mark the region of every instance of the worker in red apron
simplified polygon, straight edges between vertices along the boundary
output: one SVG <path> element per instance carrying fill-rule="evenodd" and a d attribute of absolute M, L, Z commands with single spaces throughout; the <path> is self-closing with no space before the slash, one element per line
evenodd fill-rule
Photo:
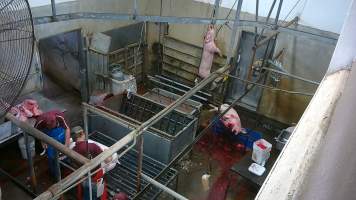
<path fill-rule="evenodd" d="M 96 173 L 92 175 L 91 179 L 91 183 L 86 179 L 83 183 L 78 185 L 77 190 L 77 200 L 90 200 L 90 188 L 89 184 L 91 184 L 92 192 L 92 199 L 97 200 L 107 200 L 108 198 L 106 184 L 104 180 L 104 173 L 103 168 Z M 94 158 L 104 151 L 96 144 L 88 142 L 87 143 L 83 129 L 79 126 L 73 128 L 72 132 L 73 132 L 76 139 L 75 148 L 74 146 L 73 150 L 86 157 L 90 159 Z M 111 162 L 112 158 L 105 159 L 105 163 Z M 98 168 L 94 169 L 95 172 Z"/>
<path fill-rule="evenodd" d="M 61 143 L 69 147 L 70 137 L 70 129 L 65 120 L 63 112 L 57 110 L 53 110 L 42 114 L 37 117 L 37 121 L 35 127 L 45 133 L 52 138 Z M 48 161 L 49 170 L 51 175 L 51 177 L 55 177 L 55 181 L 58 181 L 60 176 L 59 171 L 55 168 L 60 167 L 55 165 L 59 163 L 56 161 L 57 150 L 51 146 L 43 143 L 42 146 L 46 150 Z"/>

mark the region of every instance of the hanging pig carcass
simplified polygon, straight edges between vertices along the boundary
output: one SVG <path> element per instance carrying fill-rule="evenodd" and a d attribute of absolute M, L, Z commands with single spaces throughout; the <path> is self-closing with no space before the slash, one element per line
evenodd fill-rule
<path fill-rule="evenodd" d="M 217 53 L 221 56 L 221 52 L 219 48 L 216 45 L 214 41 L 215 37 L 215 31 L 213 25 L 209 25 L 208 30 L 206 34 L 204 39 L 203 52 L 201 61 L 199 69 L 199 76 L 202 78 L 206 78 L 210 73 L 214 57 L 214 54 Z"/>

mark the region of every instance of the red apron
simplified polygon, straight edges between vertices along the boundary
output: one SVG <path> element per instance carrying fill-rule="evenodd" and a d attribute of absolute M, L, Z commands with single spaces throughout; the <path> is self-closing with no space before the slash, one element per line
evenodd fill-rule
<path fill-rule="evenodd" d="M 83 188 L 82 184 L 78 184 L 77 187 L 77 200 L 83 200 L 83 196 L 84 196 L 83 192 Z M 92 175 L 92 182 L 96 182 L 95 183 L 102 178 L 103 178 L 104 175 L 103 170 L 98 171 L 93 177 Z M 107 188 L 105 180 L 104 181 L 104 191 L 101 197 L 100 196 L 100 200 L 107 200 L 108 198 Z M 95 199 L 94 196 L 93 199 Z"/>

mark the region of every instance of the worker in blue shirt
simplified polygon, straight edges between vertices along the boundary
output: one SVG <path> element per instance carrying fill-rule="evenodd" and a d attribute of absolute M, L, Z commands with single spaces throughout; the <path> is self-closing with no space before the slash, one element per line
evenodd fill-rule
<path fill-rule="evenodd" d="M 61 143 L 67 146 L 69 146 L 70 140 L 70 129 L 66 122 L 66 121 L 62 112 L 55 110 L 53 111 L 47 112 L 42 114 L 37 118 L 37 122 L 35 126 L 38 129 L 45 133 L 52 138 Z M 57 180 L 59 180 L 59 176 L 57 166 L 56 167 L 57 161 L 57 156 L 56 158 L 57 153 L 56 148 L 55 150 L 52 146 L 45 144 L 43 144 L 43 146 L 46 150 L 48 159 L 49 169 L 50 174 Z"/>

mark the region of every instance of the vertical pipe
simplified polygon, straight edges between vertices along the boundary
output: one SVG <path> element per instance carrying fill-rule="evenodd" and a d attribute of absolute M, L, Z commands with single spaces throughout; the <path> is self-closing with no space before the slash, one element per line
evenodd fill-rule
<path fill-rule="evenodd" d="M 279 18 L 281 10 L 283 4 L 283 0 L 280 0 L 279 3 L 278 9 L 276 15 L 275 19 L 274 24 L 277 25 Z M 277 28 L 276 26 L 275 28 Z"/>
<path fill-rule="evenodd" d="M 236 41 L 237 30 L 240 23 L 240 17 L 241 9 L 243 1 L 244 0 L 239 0 L 238 3 L 234 21 L 233 28 L 231 36 L 231 40 L 227 55 L 226 63 L 228 66 L 231 62 L 231 58 L 233 57 L 233 51 Z"/>
<path fill-rule="evenodd" d="M 55 170 L 56 170 L 55 173 L 55 178 L 56 182 L 59 182 L 61 179 L 61 173 L 59 161 L 58 158 L 59 160 L 59 155 L 57 150 L 54 150 L 54 160 L 55 164 L 54 162 Z"/>
<path fill-rule="evenodd" d="M 137 171 L 137 193 L 141 191 L 141 184 L 142 176 L 141 178 L 142 171 L 143 155 L 143 134 L 141 134 L 138 139 L 137 148 L 138 155 L 137 166 L 138 164 Z"/>
<path fill-rule="evenodd" d="M 213 13 L 212 18 L 212 20 L 211 24 L 215 25 L 216 24 L 216 20 L 218 16 L 219 12 L 219 8 L 222 0 L 215 0 Z"/>
<path fill-rule="evenodd" d="M 53 19 L 56 19 L 56 5 L 54 4 L 56 4 L 55 1 L 56 0 L 51 0 L 52 15 Z"/>
<path fill-rule="evenodd" d="M 258 22 L 259 12 L 259 0 L 256 0 L 256 7 L 255 14 L 255 18 L 256 24 Z M 257 26 L 255 26 L 255 45 L 257 42 L 258 29 Z"/>
<path fill-rule="evenodd" d="M 89 88 L 88 80 L 88 76 L 87 71 L 88 73 L 87 59 L 87 55 L 88 53 L 86 45 L 86 40 L 84 36 L 83 38 L 82 31 L 78 31 L 77 34 L 78 43 L 79 59 L 81 82 L 81 93 L 82 101 L 84 102 L 88 102 L 89 98 L 89 92 L 88 88 Z"/>
<path fill-rule="evenodd" d="M 88 175 L 88 181 L 87 179 L 88 183 L 89 195 L 89 199 L 92 200 L 93 199 L 92 192 L 92 184 L 91 177 L 91 173 L 89 170 Z"/>
<path fill-rule="evenodd" d="M 83 118 L 85 138 L 86 144 L 86 153 L 87 153 L 86 155 L 88 159 L 91 159 L 91 156 L 89 150 L 89 142 L 88 127 L 88 111 L 84 106 L 83 113 Z"/>
<path fill-rule="evenodd" d="M 137 4 L 137 0 L 134 0 L 134 7 L 133 20 L 135 20 L 137 16 L 137 9 L 138 5 Z"/>
<path fill-rule="evenodd" d="M 266 24 L 268 24 L 269 20 L 273 10 L 274 10 L 274 6 L 275 6 L 277 0 L 274 0 L 271 6 L 268 14 L 266 18 Z M 263 36 L 265 29 L 266 28 L 263 28 L 259 36 L 258 37 L 257 41 L 260 41 L 262 36 Z"/>
<path fill-rule="evenodd" d="M 271 6 L 267 16 L 266 18 L 266 22 L 267 24 L 269 20 L 273 10 L 274 10 L 274 6 L 275 6 L 277 0 L 273 0 L 273 2 Z"/>
<path fill-rule="evenodd" d="M 26 153 L 28 161 L 30 177 L 31 177 L 31 182 L 34 192 L 37 193 L 37 179 L 35 173 L 33 160 L 32 155 L 32 153 L 30 149 L 29 138 L 28 134 L 24 132 L 25 141 L 26 149 Z"/>
<path fill-rule="evenodd" d="M 88 137 L 88 111 L 86 107 L 84 105 L 83 110 L 83 118 L 84 130 L 83 128 L 85 135 L 86 142 L 89 138 Z"/>

